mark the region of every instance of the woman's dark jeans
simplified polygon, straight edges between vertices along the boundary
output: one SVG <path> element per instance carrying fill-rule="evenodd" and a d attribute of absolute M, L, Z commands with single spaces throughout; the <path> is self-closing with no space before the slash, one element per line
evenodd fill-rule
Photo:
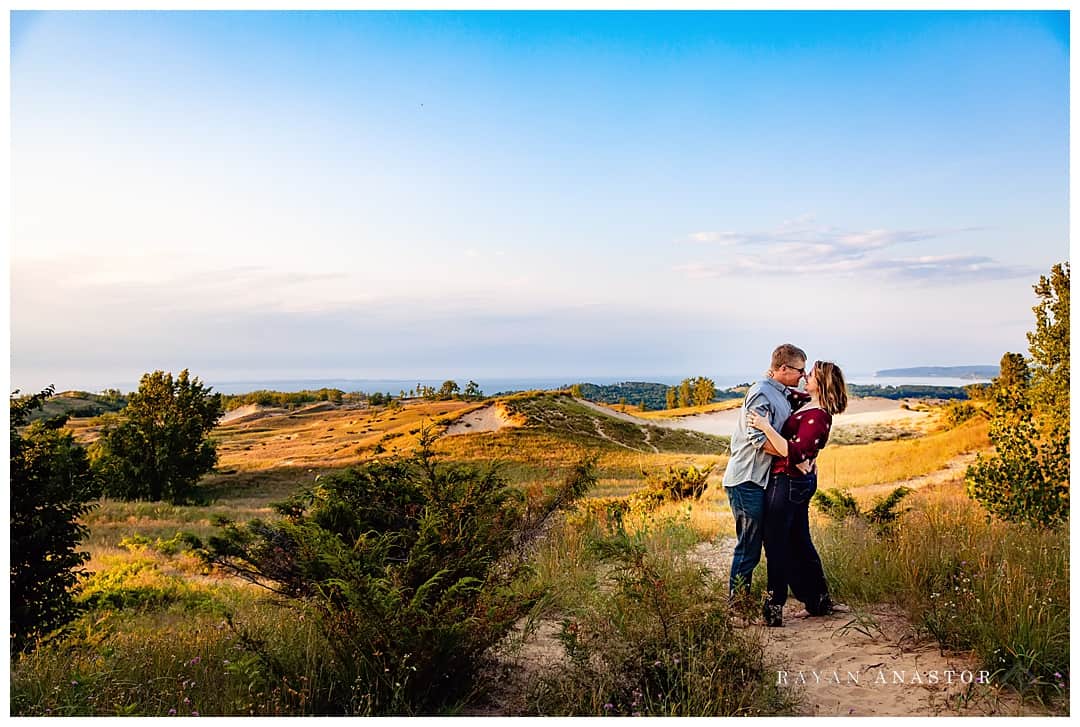
<path fill-rule="evenodd" d="M 796 598 L 804 603 L 810 613 L 816 615 L 828 602 L 828 590 L 821 562 L 810 536 L 808 518 L 809 502 L 817 487 L 817 479 L 815 474 L 792 476 L 785 474 L 772 474 L 767 488 L 764 526 L 764 546 L 767 563 L 767 588 L 769 592 L 768 605 L 782 607 L 786 601 L 789 587 Z"/>

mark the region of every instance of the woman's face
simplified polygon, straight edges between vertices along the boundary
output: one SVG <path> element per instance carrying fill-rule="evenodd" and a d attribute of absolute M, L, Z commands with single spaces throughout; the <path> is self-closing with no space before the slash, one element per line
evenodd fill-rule
<path fill-rule="evenodd" d="M 816 373 L 816 366 L 811 367 L 806 376 L 806 391 L 811 394 L 816 394 L 819 390 Z"/>

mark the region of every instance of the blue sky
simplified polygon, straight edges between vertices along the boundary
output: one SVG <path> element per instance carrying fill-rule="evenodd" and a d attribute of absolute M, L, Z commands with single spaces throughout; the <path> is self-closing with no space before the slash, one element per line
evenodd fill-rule
<path fill-rule="evenodd" d="M 775 344 L 789 340 L 856 373 L 897 366 L 995 363 L 1006 350 L 1025 350 L 1035 280 L 1068 255 L 1068 15 L 1064 12 L 676 12 L 672 13 L 368 12 L 299 13 L 19 12 L 11 14 L 12 206 L 12 386 L 90 388 L 136 381 L 143 370 L 189 368 L 206 379 L 551 376 L 739 375 L 759 372 Z"/>

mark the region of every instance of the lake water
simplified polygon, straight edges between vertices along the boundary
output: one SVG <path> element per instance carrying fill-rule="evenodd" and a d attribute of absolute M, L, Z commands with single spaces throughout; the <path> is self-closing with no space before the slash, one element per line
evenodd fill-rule
<path fill-rule="evenodd" d="M 335 388 L 348 392 L 359 391 L 368 393 L 381 392 L 397 396 L 401 390 L 408 392 L 419 384 L 439 388 L 445 379 L 305 379 L 249 381 L 205 381 L 214 391 L 227 394 L 246 393 L 257 390 L 296 391 L 306 389 Z M 555 389 L 578 383 L 588 383 L 607 385 L 629 381 L 650 382 L 676 386 L 684 377 L 666 376 L 597 377 L 582 377 L 478 378 L 474 379 L 485 394 L 536 389 Z M 950 386 L 959 386 L 988 381 L 988 379 L 964 379 L 948 377 L 876 377 L 871 374 L 853 374 L 847 381 L 853 384 Z M 756 380 L 758 375 L 712 377 L 718 388 L 725 388 Z M 457 382 L 463 390 L 470 379 L 457 378 Z"/>

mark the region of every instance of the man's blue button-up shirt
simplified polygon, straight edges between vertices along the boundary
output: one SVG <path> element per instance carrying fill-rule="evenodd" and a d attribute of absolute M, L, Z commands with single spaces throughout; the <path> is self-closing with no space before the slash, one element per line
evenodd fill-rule
<path fill-rule="evenodd" d="M 766 440 L 765 433 L 747 426 L 747 412 L 753 411 L 767 418 L 772 426 L 779 432 L 793 411 L 786 395 L 786 387 L 773 379 L 766 378 L 750 387 L 745 398 L 736 427 L 731 439 L 731 454 L 723 478 L 723 486 L 730 487 L 751 482 L 763 487 L 767 485 L 773 457 L 762 450 Z"/>

